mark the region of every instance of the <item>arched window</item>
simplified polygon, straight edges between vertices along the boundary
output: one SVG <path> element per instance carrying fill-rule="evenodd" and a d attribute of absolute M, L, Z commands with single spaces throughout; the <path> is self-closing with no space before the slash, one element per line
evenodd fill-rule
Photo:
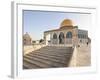
<path fill-rule="evenodd" d="M 67 38 L 72 38 L 72 32 L 67 32 L 66 37 Z"/>
<path fill-rule="evenodd" d="M 78 38 L 82 37 L 80 35 L 80 34 L 78 34 Z"/>
<path fill-rule="evenodd" d="M 53 35 L 53 39 L 57 39 L 57 34 L 55 32 Z"/>
<path fill-rule="evenodd" d="M 83 39 L 83 35 L 81 34 L 79 34 L 81 39 L 82 37 Z"/>
<path fill-rule="evenodd" d="M 82 34 L 82 38 L 84 39 L 84 34 Z"/>
<path fill-rule="evenodd" d="M 64 38 L 64 33 L 62 31 L 59 36 L 59 38 Z"/>

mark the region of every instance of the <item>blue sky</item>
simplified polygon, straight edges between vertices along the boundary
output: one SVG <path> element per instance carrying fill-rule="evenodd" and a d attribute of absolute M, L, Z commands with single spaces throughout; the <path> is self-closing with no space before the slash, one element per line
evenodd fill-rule
<path fill-rule="evenodd" d="M 60 27 L 60 23 L 65 19 L 71 19 L 74 23 L 75 26 L 76 24 L 79 28 L 80 29 L 88 30 L 89 31 L 91 27 L 90 28 L 91 24 L 91 16 L 90 14 L 76 13 L 71 13 L 67 12 L 69 13 L 65 12 L 67 13 L 63 12 L 59 12 L 43 11 L 37 11 L 25 10 L 23 11 L 24 31 L 24 35 L 27 31 L 29 33 L 33 40 L 41 40 L 39 39 L 43 38 L 43 32 L 49 30 L 56 29 Z"/>

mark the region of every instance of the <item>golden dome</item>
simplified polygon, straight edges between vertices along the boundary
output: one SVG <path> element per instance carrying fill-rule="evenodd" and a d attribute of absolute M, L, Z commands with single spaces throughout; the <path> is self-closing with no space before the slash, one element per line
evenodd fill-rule
<path fill-rule="evenodd" d="M 60 26 L 60 28 L 67 27 L 72 27 L 73 25 L 73 24 L 72 20 L 68 19 L 64 19 L 66 20 L 63 20 Z"/>

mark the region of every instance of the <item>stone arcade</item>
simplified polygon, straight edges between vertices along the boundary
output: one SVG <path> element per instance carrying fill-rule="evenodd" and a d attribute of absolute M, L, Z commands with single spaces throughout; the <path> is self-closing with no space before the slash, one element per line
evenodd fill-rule
<path fill-rule="evenodd" d="M 56 45 L 60 45 L 71 46 L 76 45 L 76 46 L 81 44 L 85 44 L 86 43 L 87 45 L 88 41 L 88 32 L 89 31 L 85 30 L 78 29 L 78 26 L 74 26 L 73 23 L 73 21 L 69 19 L 66 19 L 62 21 L 59 29 L 52 30 L 46 31 L 44 33 L 44 40 L 46 45 L 53 45 L 51 46 Z"/>

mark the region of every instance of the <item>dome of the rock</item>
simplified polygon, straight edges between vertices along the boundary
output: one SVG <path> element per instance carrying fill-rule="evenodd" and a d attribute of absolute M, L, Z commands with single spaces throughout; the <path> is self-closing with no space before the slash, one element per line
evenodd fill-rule
<path fill-rule="evenodd" d="M 73 25 L 73 21 L 69 19 L 66 19 L 62 21 L 60 27 L 61 28 L 68 27 L 72 27 Z"/>

